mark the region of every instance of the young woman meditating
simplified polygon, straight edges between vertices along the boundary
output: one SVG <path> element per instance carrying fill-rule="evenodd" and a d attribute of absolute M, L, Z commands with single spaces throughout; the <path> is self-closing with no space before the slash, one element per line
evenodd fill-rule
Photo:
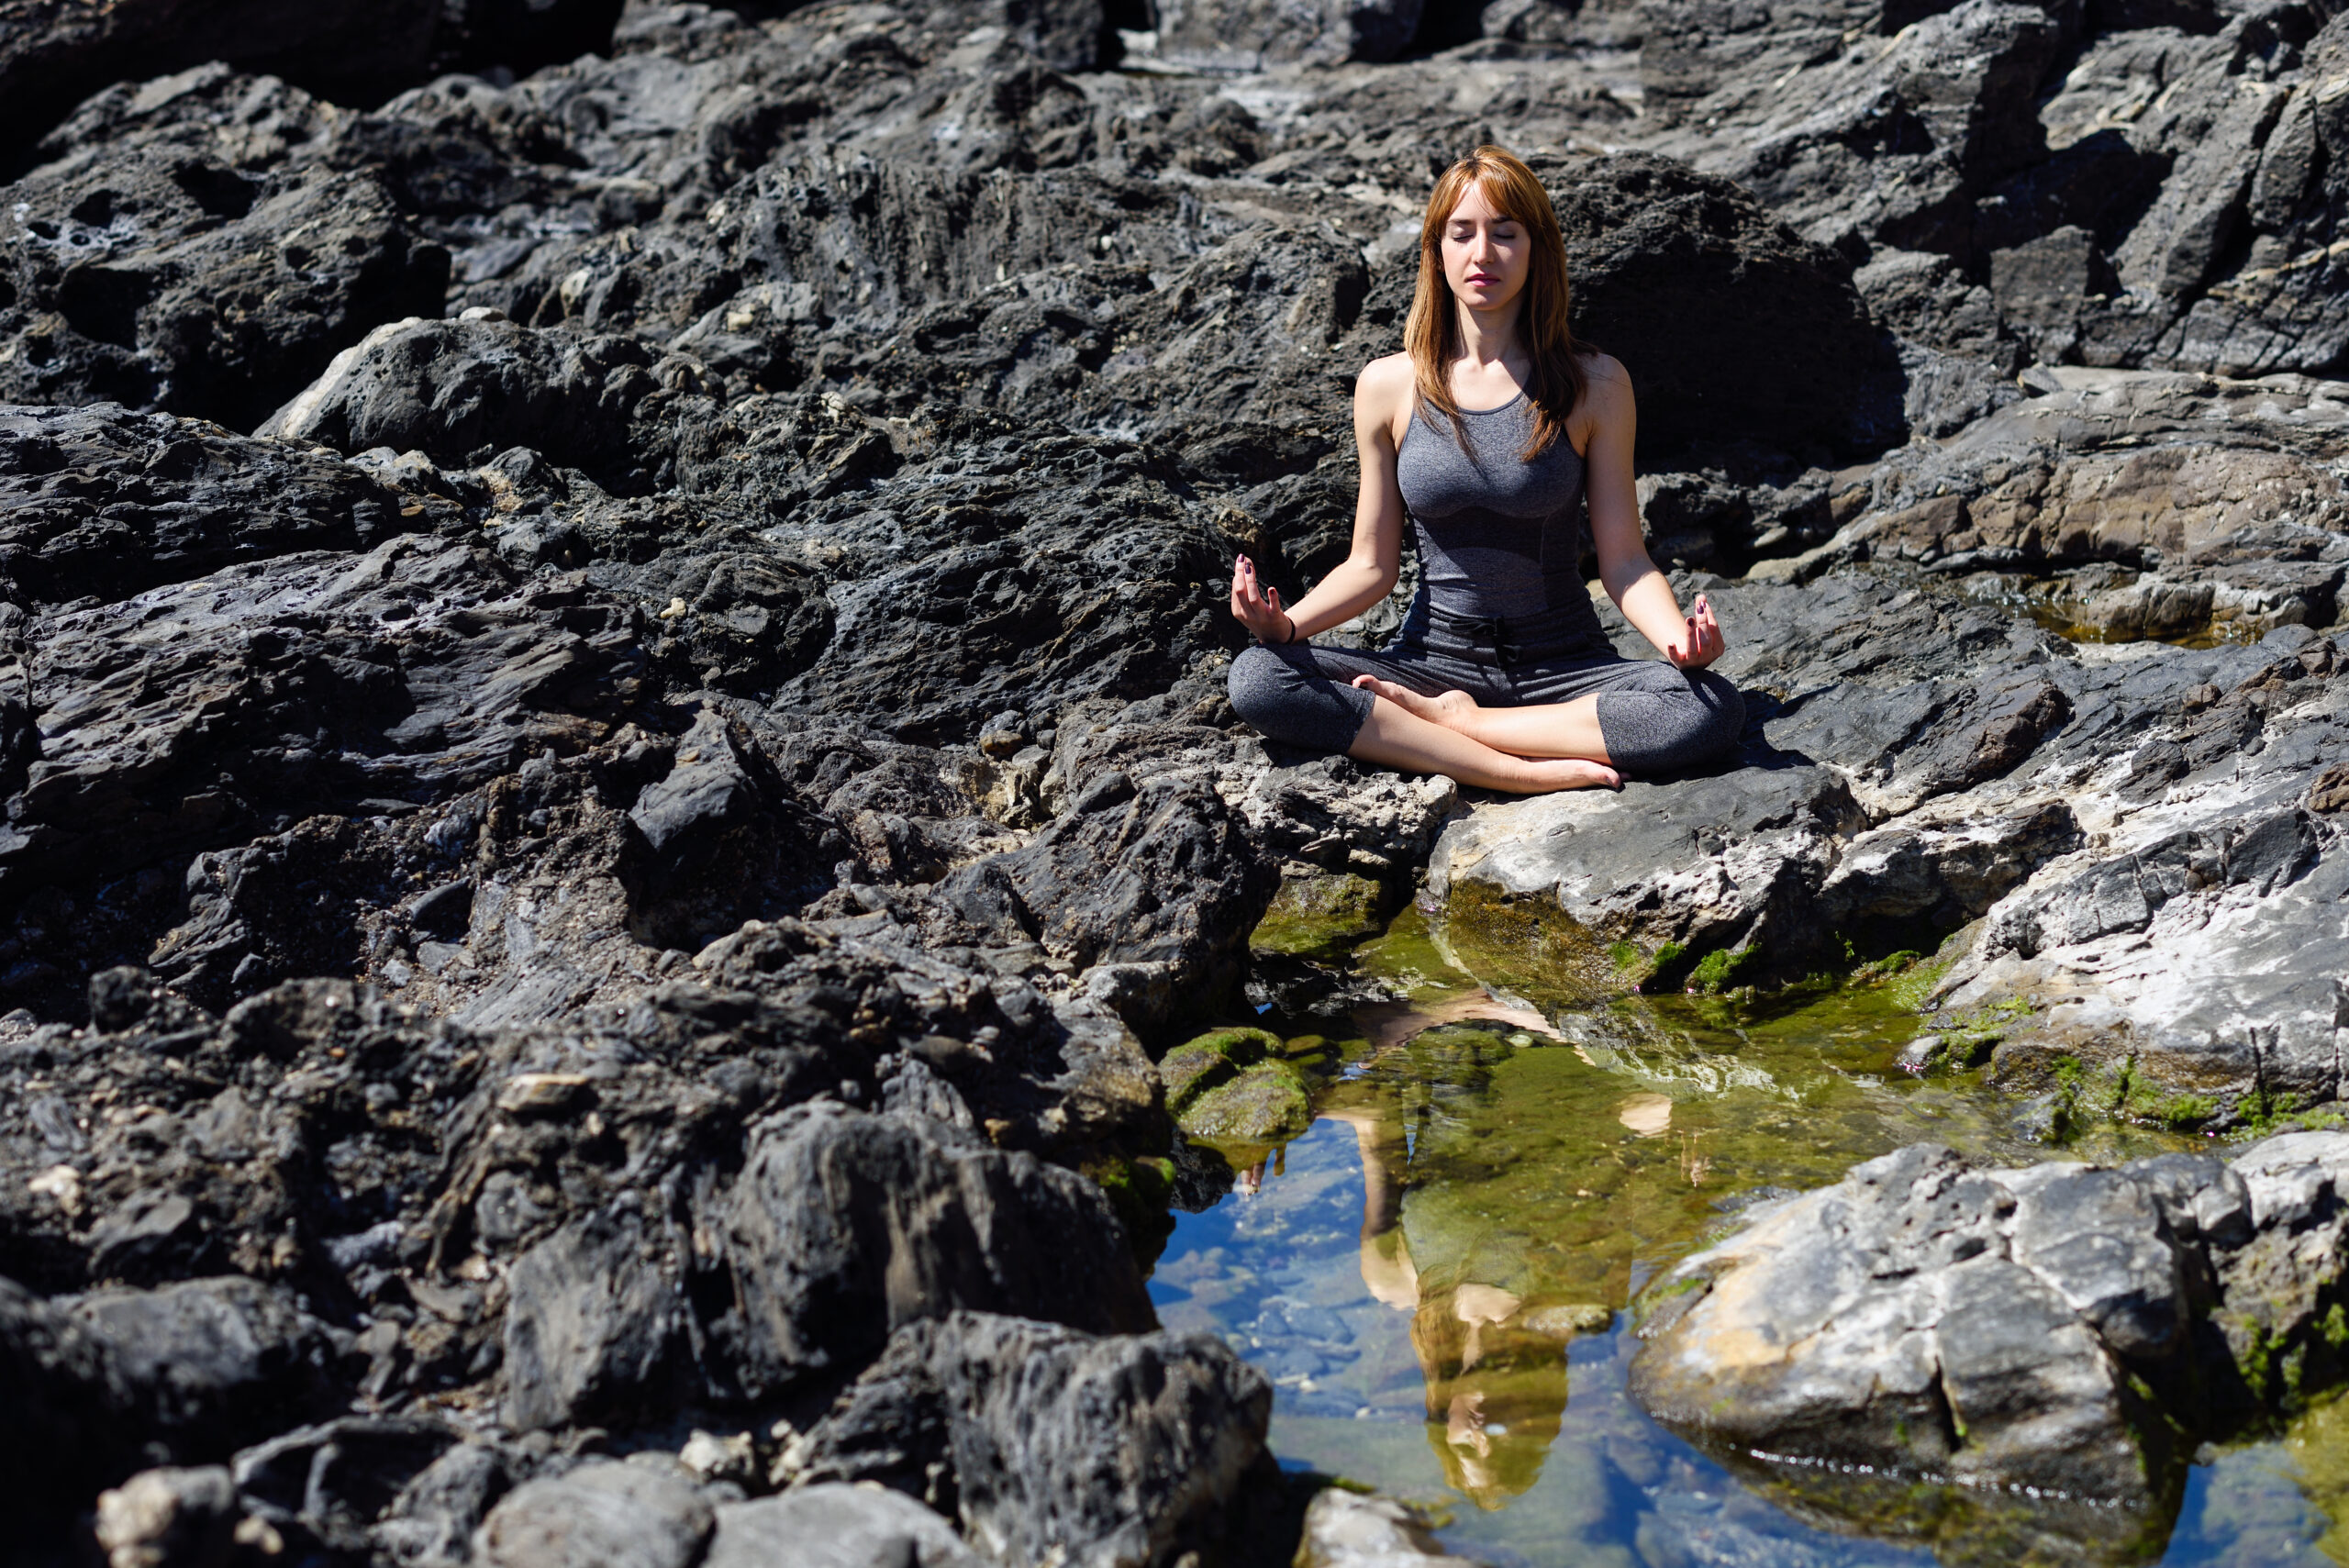
<path fill-rule="evenodd" d="M 1568 327 L 1569 284 L 1563 239 L 1547 194 L 1524 162 L 1488 145 L 1452 167 L 1438 182 L 1423 219 L 1419 274 L 1401 353 L 1372 361 L 1359 376 L 1353 408 L 1362 476 L 1351 554 L 1297 604 L 1286 607 L 1244 555 L 1235 562 L 1230 610 L 1259 640 L 1233 662 L 1229 691 L 1236 712 L 1268 738 L 1406 771 L 1445 773 L 1464 784 L 1525 794 L 1620 783 L 1620 772 L 1653 774 L 1704 762 L 1734 748 L 1744 720 L 1737 689 L 1705 668 L 1725 651 L 1721 630 L 1701 594 L 1688 615 L 1644 550 L 1631 473 L 1636 416 L 1630 378 L 1612 358 L 1577 350 Z M 1405 516 L 1416 528 L 1422 584 L 1394 641 L 1378 653 L 1315 646 L 1308 639 L 1378 603 L 1396 584 Z M 1585 490 L 1591 534 L 1606 591 L 1665 662 L 1625 660 L 1605 638 L 1579 570 Z"/>

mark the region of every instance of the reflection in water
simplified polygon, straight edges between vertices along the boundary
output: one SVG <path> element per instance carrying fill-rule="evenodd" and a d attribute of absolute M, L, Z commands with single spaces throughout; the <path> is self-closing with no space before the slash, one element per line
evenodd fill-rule
<path fill-rule="evenodd" d="M 1475 1277 L 1473 1254 L 1433 1274 L 1420 1273 L 1400 1221 L 1410 1152 L 1395 1095 L 1375 1091 L 1326 1112 L 1327 1118 L 1351 1124 L 1357 1140 L 1365 1192 L 1360 1252 L 1363 1282 L 1374 1298 L 1391 1308 L 1412 1313 L 1410 1337 L 1425 1382 L 1429 1434 L 1448 1485 L 1485 1508 L 1495 1508 L 1532 1486 L 1567 1401 L 1566 1361 L 1554 1314 L 1534 1326 L 1524 1296 Z"/>
<path fill-rule="evenodd" d="M 1275 1382 L 1275 1449 L 1284 1457 L 1423 1501 L 1458 1503 L 1446 1536 L 1464 1551 L 1504 1564 L 1914 1563 L 1967 1556 L 1949 1531 L 2054 1541 L 2065 1521 L 1989 1514 L 1989 1498 L 1865 1490 L 1725 1467 L 1646 1419 L 1625 1394 L 1624 1368 L 1634 1346 L 1620 1312 L 1653 1274 L 1702 1242 L 1756 1194 L 1831 1183 L 1859 1160 L 1928 1138 L 2006 1163 L 2045 1158 L 2050 1151 L 2014 1134 L 2000 1097 L 1966 1078 L 1915 1080 L 1895 1066 L 1916 1019 L 1894 996 L 1861 991 L 1753 1008 L 1672 997 L 1547 1016 L 1516 996 L 1490 994 L 1454 969 L 1409 917 L 1361 958 L 1407 998 L 1356 1013 L 1353 1038 L 1317 1018 L 1331 1063 L 1311 1132 L 1281 1151 L 1234 1151 L 1235 1194 L 1209 1213 L 1182 1217 L 1152 1285 L 1168 1328 L 1221 1332 Z M 2349 1488 L 2349 1427 L 2301 1423 L 2291 1461 L 2278 1443 L 2236 1449 L 2196 1472 L 2165 1562 L 2323 1564 L 2332 1513 Z M 2110 1550 L 2074 1538 L 2067 1562 L 2158 1547 L 2160 1519 L 2091 1520 Z M 2179 1143 L 2168 1136 L 2104 1127 L 2067 1154 L 2112 1161 Z"/>

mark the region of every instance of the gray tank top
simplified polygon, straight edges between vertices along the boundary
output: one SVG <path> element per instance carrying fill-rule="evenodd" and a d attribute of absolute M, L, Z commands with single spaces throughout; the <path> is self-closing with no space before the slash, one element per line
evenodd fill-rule
<path fill-rule="evenodd" d="M 1585 462 L 1564 436 L 1530 463 L 1519 456 L 1532 432 L 1532 406 L 1522 392 L 1512 401 L 1493 410 L 1464 411 L 1465 451 L 1442 417 L 1423 407 L 1416 413 L 1398 450 L 1397 472 L 1399 489 L 1414 526 L 1421 566 L 1421 602 L 1441 614 L 1525 623 L 1547 644 L 1607 643 L 1578 567 L 1583 545 Z"/>

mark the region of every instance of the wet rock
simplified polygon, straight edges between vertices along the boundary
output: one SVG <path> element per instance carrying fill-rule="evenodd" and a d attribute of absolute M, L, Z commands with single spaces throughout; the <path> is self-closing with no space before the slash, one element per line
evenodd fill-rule
<path fill-rule="evenodd" d="M 1665 984 L 1687 975 L 1682 953 L 1800 951 L 1822 934 L 1814 917 L 1817 892 L 1835 865 L 1842 842 L 1867 822 L 1846 784 L 1827 768 L 1748 768 L 1704 780 L 1671 784 L 1628 784 L 1621 795 L 1555 795 L 1482 810 L 1447 829 L 1431 865 L 1428 896 L 1448 902 L 1448 921 L 1464 932 L 1483 923 L 1497 927 L 1480 947 L 1516 943 L 1515 901 L 1555 910 L 1572 922 L 1550 936 L 1544 964 L 1553 987 L 1583 985 L 1603 995 L 1638 977 L 1621 973 L 1606 949 L 1624 940 L 1642 948 Z"/>
<path fill-rule="evenodd" d="M 1186 1134 L 1211 1141 L 1254 1146 L 1283 1142 L 1304 1132 L 1312 1117 L 1308 1088 L 1302 1074 L 1284 1060 L 1285 1049 L 1277 1038 L 1257 1029 L 1224 1029 L 1203 1035 L 1174 1048 L 1159 1062 L 1169 1112 Z"/>
<path fill-rule="evenodd" d="M 1280 886 L 1270 907 L 1250 936 L 1252 953 L 1275 952 L 1297 956 L 1325 956 L 1339 952 L 1353 942 L 1375 935 L 1383 929 L 1387 901 L 1383 884 L 1367 877 L 1292 864 L 1284 868 Z"/>
<path fill-rule="evenodd" d="M 1306 1511 L 1297 1561 L 1305 1568 L 1397 1568 L 1414 1563 L 1440 1564 L 1446 1568 L 1472 1563 L 1474 1560 L 1449 1554 L 1435 1539 L 1425 1513 L 1396 1499 L 1332 1486 L 1317 1493 Z"/>
<path fill-rule="evenodd" d="M 1269 1479 L 1263 1444 L 1271 1391 L 1264 1377 L 1211 1337 L 1166 1333 L 1102 1338 L 1014 1318 L 966 1312 L 907 1327 L 807 1437 L 802 1482 L 874 1479 L 959 1515 L 970 1542 L 992 1561 L 1023 1561 L 1060 1545 L 1072 1562 L 1172 1564 L 1186 1551 L 1214 1550 L 1241 1540 Z"/>
<path fill-rule="evenodd" d="M 2300 1378 L 2339 1374 L 2315 1320 L 2338 1268 L 2303 1269 L 2289 1286 L 2273 1270 L 2288 1248 L 2321 1246 L 2337 1226 L 2342 1135 L 2299 1133 L 2267 1140 L 2229 1162 L 2172 1154 L 2110 1170 L 2064 1162 L 1989 1173 L 1925 1144 L 1859 1166 L 1842 1184 L 1791 1201 L 1673 1273 L 1649 1296 L 1632 1385 L 1643 1405 L 1705 1440 L 1786 1455 L 2066 1489 L 2102 1498 L 2162 1496 L 2183 1460 L 2175 1435 L 2221 1434 Z"/>
<path fill-rule="evenodd" d="M 1965 1010 L 2030 1004 L 1996 1058 L 2002 1082 L 2040 1093 L 2066 1052 L 2108 1073 L 2142 1072 L 2148 1108 L 2166 1095 L 2204 1096 L 2203 1116 L 2229 1116 L 2244 1096 L 2282 1091 L 2309 1105 L 2338 1097 L 2328 967 L 2344 951 L 2328 902 L 2335 845 L 2309 802 L 2336 715 L 2332 643 L 2288 626 L 2255 648 L 2163 651 L 2102 662 L 1936 588 L 1857 573 L 1796 587 L 1712 588 L 1733 643 L 1722 668 L 1748 688 L 1786 694 L 1761 717 L 1739 772 L 1482 806 L 1447 830 L 1431 863 L 1428 895 L 1443 903 L 1449 937 L 1520 983 L 1563 1001 L 1605 996 L 1634 983 L 1718 988 L 1830 970 L 1899 950 L 1926 951 L 1976 919 L 1939 994 Z M 1862 603 L 1873 625 L 1918 624 L 1950 658 L 1934 673 L 1825 624 L 1819 638 L 1742 651 L 1740 613 L 1768 614 L 1782 626 Z"/>

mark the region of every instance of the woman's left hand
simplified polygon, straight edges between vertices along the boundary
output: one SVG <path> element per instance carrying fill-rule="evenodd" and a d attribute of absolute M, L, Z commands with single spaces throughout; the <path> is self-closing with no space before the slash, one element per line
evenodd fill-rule
<path fill-rule="evenodd" d="M 1726 641 L 1706 595 L 1699 594 L 1696 599 L 1693 613 L 1687 617 L 1685 637 L 1665 650 L 1673 663 L 1684 669 L 1701 668 L 1710 664 L 1726 651 Z"/>

